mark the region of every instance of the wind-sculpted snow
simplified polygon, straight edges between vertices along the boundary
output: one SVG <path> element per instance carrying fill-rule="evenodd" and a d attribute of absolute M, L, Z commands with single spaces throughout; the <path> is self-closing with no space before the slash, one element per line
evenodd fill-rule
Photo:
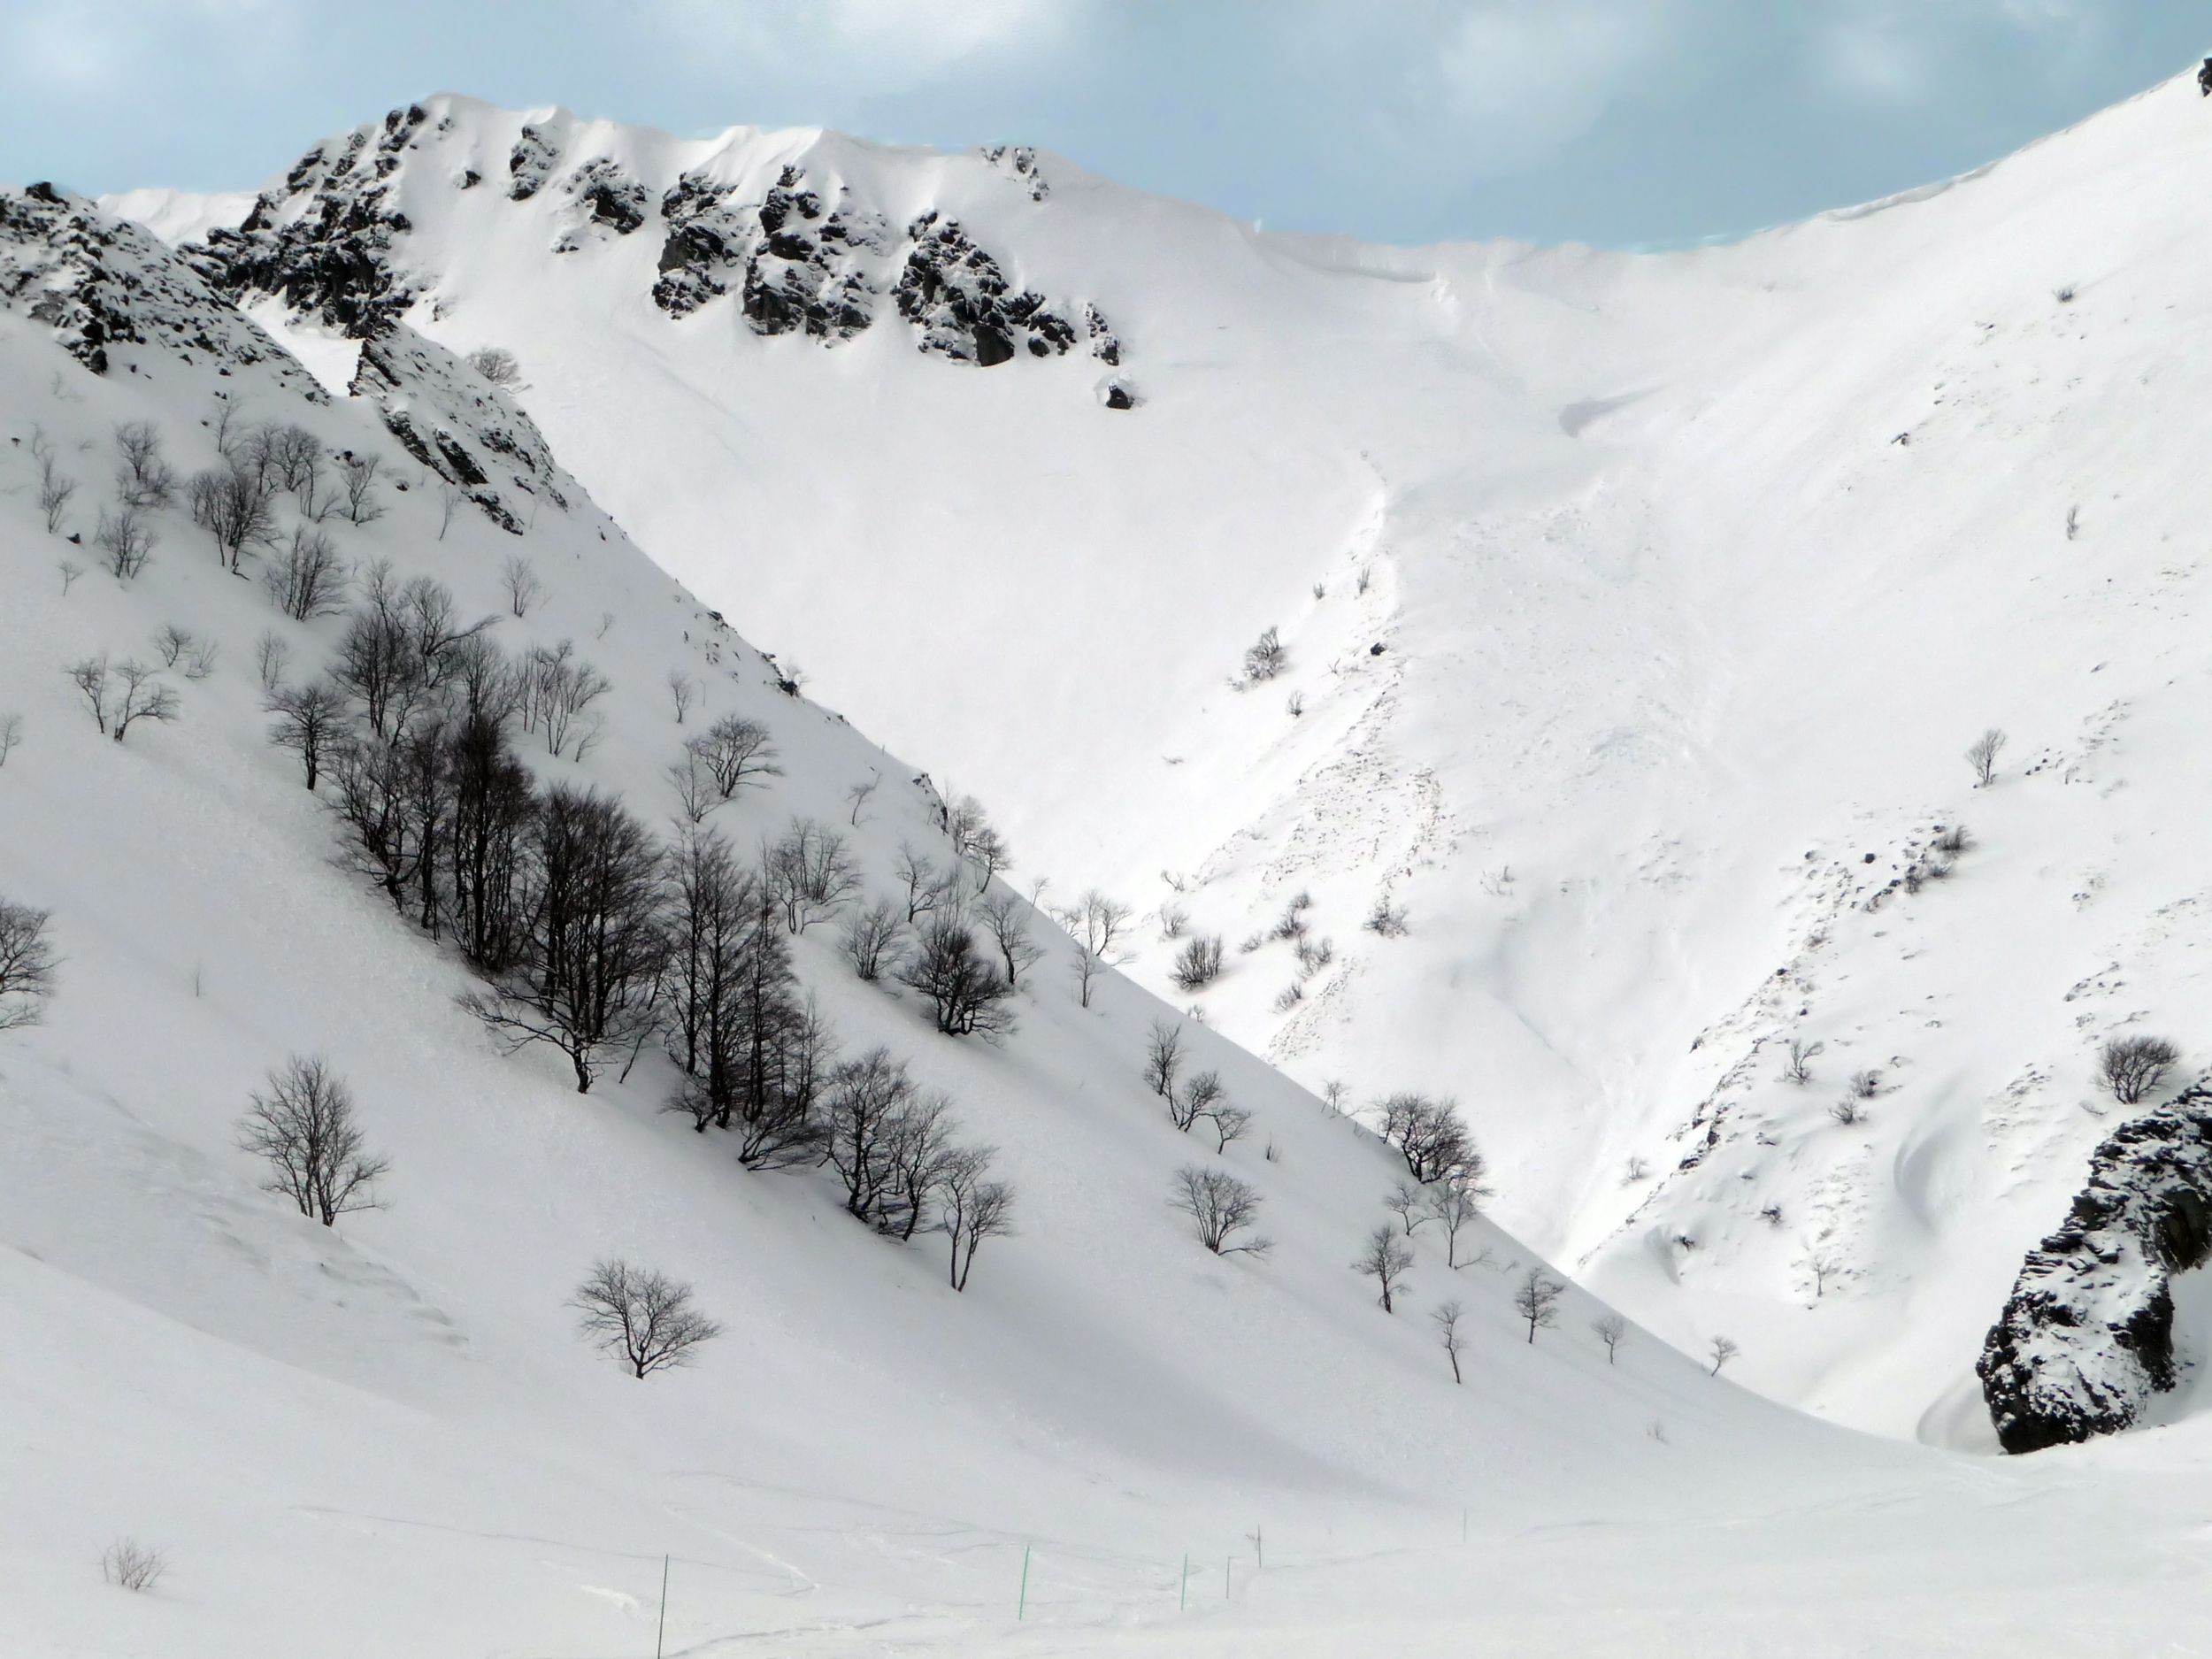
<path fill-rule="evenodd" d="M 104 375 L 111 368 L 111 348 L 125 344 L 144 346 L 183 365 L 211 364 L 226 374 L 237 368 L 258 369 L 300 396 L 318 400 L 323 395 L 299 365 L 141 227 L 102 214 L 93 204 L 42 184 L 0 191 L 0 303 L 52 330 L 55 339 L 89 371 Z"/>
<path fill-rule="evenodd" d="M 2212 1089 L 2200 1086 L 2114 1132 L 2093 1154 L 2088 1183 L 2075 1199 L 2063 1225 L 2028 1255 L 2000 1320 L 1990 1331 L 1977 1369 L 2000 1440 L 2008 1452 L 2023 1453 L 2124 1430 L 2136 1424 L 2151 1395 L 2176 1386 L 2171 1275 L 2201 1266 L 2212 1252 Z"/>

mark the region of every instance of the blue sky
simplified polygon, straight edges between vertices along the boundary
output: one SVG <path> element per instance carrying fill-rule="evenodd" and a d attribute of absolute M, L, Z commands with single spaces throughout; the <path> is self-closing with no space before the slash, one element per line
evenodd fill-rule
<path fill-rule="evenodd" d="M 557 102 L 585 112 L 700 134 L 733 124 L 830 126 L 885 140 L 935 143 L 1032 142 L 1126 182 L 1202 201 L 1275 227 L 1342 231 L 1393 242 L 1502 235 L 1648 247 L 1738 233 L 1961 172 L 2184 69 L 2212 48 L 2212 0 L 453 0 L 328 5 L 301 0 L 0 0 L 0 176 L 98 191 L 150 183 L 219 189 L 256 185 L 316 139 L 434 89 L 465 91 L 517 108 Z"/>

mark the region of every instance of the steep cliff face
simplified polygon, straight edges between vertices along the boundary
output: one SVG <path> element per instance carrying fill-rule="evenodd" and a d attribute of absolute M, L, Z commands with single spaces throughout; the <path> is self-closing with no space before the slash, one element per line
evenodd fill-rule
<path fill-rule="evenodd" d="M 2123 1126 L 2095 1150 L 2089 1179 L 2062 1226 L 2030 1254 L 1977 1367 L 2000 1440 L 2008 1452 L 2026 1452 L 2127 1429 L 2138 1420 L 2149 1396 L 2175 1386 L 2171 1274 L 2201 1265 L 2212 1253 L 2212 1088 L 2200 1084 L 2151 1114 Z"/>

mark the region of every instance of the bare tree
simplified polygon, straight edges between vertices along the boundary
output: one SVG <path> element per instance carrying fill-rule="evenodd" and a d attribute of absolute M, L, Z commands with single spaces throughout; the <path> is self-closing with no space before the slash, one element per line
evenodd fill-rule
<path fill-rule="evenodd" d="M 1013 1028 L 1014 1011 L 1004 1005 L 1014 990 L 979 954 L 970 927 L 952 917 L 933 917 L 923 927 L 918 947 L 900 971 L 901 980 L 931 999 L 938 1030 L 952 1036 L 979 1033 L 993 1037 Z"/>
<path fill-rule="evenodd" d="M 109 656 L 104 651 L 96 657 L 87 657 L 67 666 L 65 671 L 82 696 L 100 731 L 105 735 L 109 730 L 109 704 L 111 674 Z"/>
<path fill-rule="evenodd" d="M 161 456 L 158 429 L 150 421 L 119 424 L 114 434 L 120 459 L 117 472 L 118 490 L 125 507 L 142 511 L 164 509 L 173 504 L 176 491 L 175 474 Z"/>
<path fill-rule="evenodd" d="M 580 716 L 595 701 L 611 688 L 611 682 L 586 662 L 573 657 L 573 641 L 565 639 L 553 648 L 534 647 L 524 666 L 522 713 L 526 731 L 542 727 L 549 754 L 558 757 L 570 746 L 570 738 Z M 598 730 L 595 722 L 578 732 L 574 758 L 582 760 Z"/>
<path fill-rule="evenodd" d="M 84 573 L 82 566 L 68 559 L 58 560 L 57 567 L 62 577 L 64 583 L 63 593 L 65 599 L 68 595 L 74 581 Z"/>
<path fill-rule="evenodd" d="M 1276 627 L 1270 626 L 1244 654 L 1244 668 L 1247 678 L 1255 682 L 1265 681 L 1279 676 L 1286 665 L 1286 657 Z"/>
<path fill-rule="evenodd" d="M 860 873 L 842 836 L 810 818 L 795 818 L 783 837 L 763 849 L 763 867 L 791 933 L 799 933 L 817 921 L 826 920 L 839 912 L 860 888 Z"/>
<path fill-rule="evenodd" d="M 2160 1083 L 2179 1057 L 2179 1051 L 2173 1042 L 2160 1037 L 2141 1034 L 2116 1037 L 2107 1041 L 2100 1054 L 2099 1075 L 2120 1103 L 2138 1103 Z"/>
<path fill-rule="evenodd" d="M 767 776 L 781 775 L 781 768 L 775 764 L 777 754 L 765 728 L 757 723 L 732 715 L 714 722 L 704 733 L 689 741 L 686 747 L 710 775 L 724 800 L 729 799 L 747 782 Z"/>
<path fill-rule="evenodd" d="M 1187 994 L 1197 992 L 1217 978 L 1221 970 L 1223 942 L 1218 935 L 1194 935 L 1187 941 L 1177 957 L 1171 974 L 1174 983 Z"/>
<path fill-rule="evenodd" d="M 1593 1321 L 1590 1327 L 1604 1346 L 1609 1356 L 1609 1365 L 1615 1363 L 1618 1348 L 1625 1340 L 1628 1331 L 1627 1320 L 1618 1313 L 1609 1312 Z"/>
<path fill-rule="evenodd" d="M 947 880 L 926 855 L 917 851 L 910 844 L 902 844 L 893 868 L 906 887 L 906 919 L 910 926 L 918 923 L 923 916 L 933 913 L 947 900 Z"/>
<path fill-rule="evenodd" d="M 1168 1094 L 1171 1120 L 1179 1130 L 1188 1133 L 1197 1121 L 1213 1117 L 1225 1101 L 1225 1094 L 1216 1071 L 1209 1070 L 1195 1073 L 1180 1093 Z"/>
<path fill-rule="evenodd" d="M 1717 1377 L 1724 1365 L 1740 1352 L 1739 1344 L 1724 1335 L 1716 1335 L 1711 1340 L 1709 1352 L 1713 1363 L 1711 1373 Z"/>
<path fill-rule="evenodd" d="M 265 702 L 265 710 L 276 717 L 268 732 L 272 744 L 292 750 L 301 757 L 306 788 L 315 791 L 326 754 L 344 735 L 347 720 L 346 697 L 335 684 L 325 679 L 300 687 L 279 687 Z"/>
<path fill-rule="evenodd" d="M 581 1333 L 603 1350 L 618 1356 L 639 1380 L 663 1370 L 692 1363 L 696 1348 L 723 1333 L 723 1327 L 693 1306 L 694 1287 L 657 1271 L 641 1270 L 618 1259 L 603 1259 L 571 1298 L 570 1305 L 582 1313 Z"/>
<path fill-rule="evenodd" d="M 1379 1224 L 1370 1235 L 1366 1248 L 1352 1265 L 1355 1271 L 1377 1280 L 1379 1289 L 1379 1302 L 1387 1314 L 1394 1312 L 1394 1300 L 1415 1261 L 1412 1252 L 1400 1240 L 1390 1223 Z"/>
<path fill-rule="evenodd" d="M 1555 1324 L 1557 1306 L 1565 1286 L 1546 1276 L 1540 1266 L 1532 1266 L 1515 1291 L 1513 1304 L 1517 1312 L 1528 1326 L 1528 1342 L 1532 1345 L 1536 1329 L 1551 1327 Z"/>
<path fill-rule="evenodd" d="M 319 1058 L 295 1056 L 280 1071 L 270 1073 L 268 1094 L 256 1094 L 240 1125 L 240 1148 L 269 1162 L 272 1172 L 262 1189 L 293 1200 L 302 1214 L 332 1226 L 339 1215 L 377 1207 L 372 1187 L 388 1169 L 388 1161 L 367 1155 L 349 1092 Z"/>
<path fill-rule="evenodd" d="M 938 1216 L 934 1230 L 947 1233 L 950 1246 L 949 1284 L 957 1292 L 964 1292 L 976 1252 L 986 1238 L 1010 1235 L 1013 1191 L 1007 1183 L 983 1179 L 995 1151 L 989 1148 L 964 1148 L 951 1153 L 940 1173 L 937 1188 Z"/>
<path fill-rule="evenodd" d="M 848 1212 L 887 1234 L 907 1240 L 918 1229 L 952 1154 L 948 1101 L 916 1085 L 903 1063 L 880 1046 L 834 1069 L 826 1093 L 823 1156 L 845 1183 Z"/>
<path fill-rule="evenodd" d="M 1009 987 L 1017 987 L 1018 972 L 1036 964 L 1043 950 L 1033 941 L 1028 930 L 1027 908 L 1018 895 L 1003 887 L 995 892 L 987 892 L 978 907 L 985 927 L 998 949 L 1004 964 Z"/>
<path fill-rule="evenodd" d="M 1809 1247 L 1806 1266 L 1814 1279 L 1816 1302 L 1824 1297 L 1825 1282 L 1829 1278 L 1840 1276 L 1842 1264 L 1839 1259 L 1831 1252 L 1816 1245 Z"/>
<path fill-rule="evenodd" d="M 19 713 L 12 712 L 0 715 L 0 768 L 4 768 L 7 760 L 22 741 L 23 718 Z"/>
<path fill-rule="evenodd" d="M 438 540 L 442 541 L 449 531 L 455 513 L 460 503 L 468 498 L 465 488 L 457 483 L 441 478 L 438 485 L 441 510 L 441 523 Z"/>
<path fill-rule="evenodd" d="M 274 629 L 265 629 L 256 641 L 257 672 L 265 693 L 272 695 L 281 686 L 290 655 L 290 646 Z"/>
<path fill-rule="evenodd" d="M 505 558 L 501 568 L 502 581 L 509 600 L 511 615 L 518 618 L 525 618 L 543 598 L 546 591 L 530 560 L 518 554 Z"/>
<path fill-rule="evenodd" d="M 47 934 L 50 911 L 0 898 L 0 1032 L 37 1024 L 55 987 L 58 961 Z"/>
<path fill-rule="evenodd" d="M 103 1576 L 108 1583 L 134 1592 L 143 1593 L 153 1588 L 165 1572 L 167 1563 L 161 1552 L 131 1537 L 116 1540 L 103 1555 Z"/>
<path fill-rule="evenodd" d="M 856 827 L 858 816 L 869 799 L 879 786 L 881 780 L 879 774 L 849 787 L 845 793 L 845 797 L 850 803 L 849 817 L 849 826 Z"/>
<path fill-rule="evenodd" d="M 1225 1102 L 1210 1107 L 1207 1114 L 1215 1129 L 1217 1154 L 1225 1154 L 1228 1144 L 1244 1136 L 1248 1131 L 1252 1119 L 1251 1111 Z"/>
<path fill-rule="evenodd" d="M 1171 1181 L 1169 1204 L 1191 1218 L 1198 1241 L 1217 1256 L 1243 1253 L 1263 1257 L 1272 1248 L 1272 1241 L 1258 1235 L 1239 1239 L 1255 1225 L 1263 1201 L 1254 1187 L 1225 1171 L 1187 1164 L 1177 1171 Z"/>
<path fill-rule="evenodd" d="M 1462 1230 L 1479 1215 L 1481 1201 L 1491 1195 L 1491 1189 L 1482 1182 L 1483 1161 L 1478 1153 L 1471 1164 L 1446 1179 L 1424 1187 L 1427 1218 L 1435 1220 L 1442 1227 L 1448 1246 L 1448 1267 L 1460 1267 L 1456 1260 L 1456 1240 Z"/>
<path fill-rule="evenodd" d="M 138 509 L 126 503 L 112 517 L 101 509 L 94 540 L 104 554 L 103 566 L 119 581 L 134 580 L 146 566 L 158 538 L 143 521 Z"/>
<path fill-rule="evenodd" d="M 376 500 L 374 485 L 381 465 L 380 457 L 356 455 L 349 450 L 337 457 L 346 517 L 356 526 L 369 523 L 382 516 L 384 509 Z"/>
<path fill-rule="evenodd" d="M 905 929 L 899 905 L 894 900 L 883 899 L 868 908 L 850 914 L 841 926 L 839 948 L 861 979 L 873 984 L 886 969 L 897 962 Z"/>
<path fill-rule="evenodd" d="M 341 612 L 344 607 L 344 592 L 347 580 L 343 563 L 328 535 L 296 526 L 288 549 L 272 558 L 262 573 L 262 585 L 282 613 L 299 622 Z"/>
<path fill-rule="evenodd" d="M 1409 931 L 1408 911 L 1405 906 L 1393 903 L 1389 892 L 1386 890 L 1378 895 L 1362 925 L 1363 928 L 1386 938 L 1403 937 Z"/>
<path fill-rule="evenodd" d="M 488 345 L 475 349 L 468 354 L 467 361 L 488 383 L 503 388 L 514 385 L 519 378 L 519 366 L 514 354 L 502 348 Z"/>
<path fill-rule="evenodd" d="M 1159 1097 L 1173 1102 L 1176 1097 L 1176 1084 L 1182 1061 L 1182 1026 L 1164 1018 L 1155 1018 L 1149 1026 L 1144 1077 L 1146 1082 Z"/>
<path fill-rule="evenodd" d="M 111 705 L 111 736 L 119 743 L 123 741 L 130 726 L 142 718 L 165 723 L 175 719 L 179 703 L 174 690 L 158 681 L 158 670 L 127 658 L 115 667 L 116 679 L 121 682 L 119 699 Z"/>
<path fill-rule="evenodd" d="M 213 536 L 221 560 L 236 574 L 244 549 L 268 541 L 274 533 L 274 478 L 234 458 L 229 465 L 195 473 L 188 491 L 193 519 Z"/>
<path fill-rule="evenodd" d="M 1788 1080 L 1800 1085 L 1809 1083 L 1811 1076 L 1809 1062 L 1824 1051 L 1824 1044 L 1818 1041 L 1809 1042 L 1801 1037 L 1793 1037 L 1789 1042 L 1783 1076 Z"/>
<path fill-rule="evenodd" d="M 667 682 L 674 709 L 676 724 L 682 725 L 687 714 L 696 700 L 699 689 L 697 682 L 680 669 L 672 668 L 668 672 Z"/>
<path fill-rule="evenodd" d="M 1985 731 L 1966 751 L 1966 757 L 1974 771 L 1978 787 L 1987 787 L 1993 780 L 1996 757 L 2008 741 L 2007 734 L 2000 728 L 1992 727 Z"/>
<path fill-rule="evenodd" d="M 1432 1217 L 1424 1190 L 1402 1178 L 1384 1200 L 1385 1208 L 1399 1217 L 1406 1236 L 1409 1238 L 1419 1225 Z"/>
<path fill-rule="evenodd" d="M 30 449 L 40 470 L 39 505 L 43 516 L 47 533 L 57 534 L 77 488 L 75 481 L 58 472 L 54 447 L 41 427 L 34 426 Z"/>
<path fill-rule="evenodd" d="M 664 772 L 676 795 L 680 809 L 686 821 L 695 826 L 702 823 L 708 813 L 724 800 L 695 755 L 687 752 L 682 760 L 671 764 Z"/>
<path fill-rule="evenodd" d="M 1463 1382 L 1459 1356 L 1465 1344 L 1459 1332 L 1459 1325 L 1464 1313 L 1463 1303 L 1455 1298 L 1443 1303 L 1432 1312 L 1431 1318 L 1437 1326 L 1439 1342 L 1448 1355 L 1455 1384 Z"/>
<path fill-rule="evenodd" d="M 1425 1184 L 1448 1179 L 1479 1156 L 1455 1102 L 1449 1096 L 1437 1101 L 1414 1093 L 1396 1093 L 1386 1099 L 1381 1106 L 1383 1136 L 1402 1154 L 1415 1181 Z"/>
<path fill-rule="evenodd" d="M 1103 972 L 1120 962 L 1120 941 L 1133 917 L 1130 907 L 1094 888 L 1086 890 L 1074 906 L 1055 916 L 1077 944 L 1073 972 L 1078 981 L 1081 1006 L 1088 1008 L 1095 979 Z"/>

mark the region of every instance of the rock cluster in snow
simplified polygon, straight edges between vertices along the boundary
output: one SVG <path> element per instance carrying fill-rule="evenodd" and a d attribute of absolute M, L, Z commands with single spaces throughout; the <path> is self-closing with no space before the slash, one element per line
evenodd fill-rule
<path fill-rule="evenodd" d="M 2008 1452 L 2026 1452 L 2125 1429 L 2137 1421 L 2149 1395 L 2175 1386 L 2170 1274 L 2202 1264 L 2212 1253 L 2212 1088 L 2200 1085 L 2114 1133 L 2093 1154 L 2089 1182 L 2076 1197 L 2064 1225 L 2030 1253 L 1977 1366 L 1999 1439 Z"/>
<path fill-rule="evenodd" d="M 179 264 L 156 238 L 135 224 L 107 218 L 90 204 L 42 183 L 17 190 L 0 190 L 0 303 L 51 327 L 59 343 L 96 374 L 108 373 L 110 344 L 134 342 L 163 349 L 188 363 L 211 358 L 226 374 L 232 365 L 265 365 L 303 396 L 325 401 L 311 378 L 256 326 L 221 301 L 196 274 Z"/>
<path fill-rule="evenodd" d="M 882 256 L 887 240 L 882 216 L 852 206 L 848 191 L 839 190 L 839 205 L 826 211 L 821 194 L 807 187 L 803 169 L 787 165 L 758 204 L 734 203 L 735 187 L 687 173 L 664 196 L 660 212 L 670 227 L 652 297 L 671 316 L 686 315 L 738 285 L 748 326 L 763 336 L 800 332 L 830 344 L 853 337 L 873 321 L 872 290 L 858 265 L 864 255 Z"/>
<path fill-rule="evenodd" d="M 1075 331 L 1066 319 L 1048 308 L 1045 296 L 1014 288 L 995 259 L 974 242 L 959 222 L 930 212 L 921 215 L 908 227 L 911 250 L 893 294 L 902 315 L 921 333 L 921 349 L 988 367 L 1010 359 L 1020 344 L 1034 357 L 1062 354 L 1075 343 Z"/>

